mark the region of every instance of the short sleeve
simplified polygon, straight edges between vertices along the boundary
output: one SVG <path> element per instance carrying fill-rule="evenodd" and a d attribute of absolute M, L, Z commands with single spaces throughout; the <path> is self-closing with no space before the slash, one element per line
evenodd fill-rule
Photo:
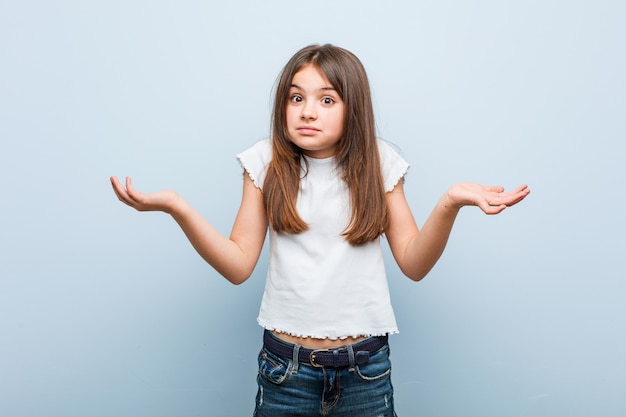
<path fill-rule="evenodd" d="M 237 155 L 237 159 L 244 170 L 247 172 L 257 188 L 262 189 L 268 166 L 271 160 L 271 145 L 269 139 L 266 139 L 258 142 L 243 152 Z"/>
<path fill-rule="evenodd" d="M 398 153 L 391 145 L 380 139 L 378 142 L 385 192 L 390 192 L 406 174 L 410 166 Z"/>

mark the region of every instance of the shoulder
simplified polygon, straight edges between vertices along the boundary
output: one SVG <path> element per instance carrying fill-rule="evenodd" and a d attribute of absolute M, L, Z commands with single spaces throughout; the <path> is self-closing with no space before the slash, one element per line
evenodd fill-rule
<path fill-rule="evenodd" d="M 378 139 L 378 145 L 381 163 L 381 169 L 384 183 L 385 191 L 388 192 L 392 191 L 395 186 L 406 174 L 410 166 L 406 160 L 402 157 L 396 147 L 390 143 L 381 139 Z"/>
<path fill-rule="evenodd" d="M 246 172 L 247 172 L 257 188 L 262 188 L 267 168 L 271 160 L 272 151 L 270 139 L 265 139 L 256 143 L 252 146 L 237 155 L 237 160 Z"/>
<path fill-rule="evenodd" d="M 270 139 L 264 139 L 257 142 L 256 143 L 237 155 L 237 160 L 247 159 L 252 157 L 257 158 L 271 158 L 271 144 Z"/>

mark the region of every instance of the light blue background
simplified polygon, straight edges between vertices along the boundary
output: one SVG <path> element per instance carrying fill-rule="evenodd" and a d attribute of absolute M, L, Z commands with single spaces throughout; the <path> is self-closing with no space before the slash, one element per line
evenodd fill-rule
<path fill-rule="evenodd" d="M 228 234 L 240 201 L 241 171 L 233 155 L 268 135 L 273 81 L 293 52 L 310 43 L 330 42 L 350 49 L 360 57 L 370 74 L 380 135 L 396 144 L 412 166 L 405 185 L 408 198 L 420 225 L 446 187 L 463 179 L 512 187 L 528 182 L 534 192 L 523 204 L 491 218 L 470 207 L 460 214 L 446 253 L 427 279 L 417 284 L 403 278 L 387 252 L 390 287 L 402 334 L 392 337 L 397 410 L 400 416 L 459 417 L 556 417 L 623 416 L 626 412 L 625 170 L 626 98 L 626 3 L 618 1 L 315 1 L 12 1 L 0 1 L 0 415 L 4 417 L 135 417 L 250 416 L 253 408 L 257 356 L 262 334 L 255 321 L 264 282 L 265 253 L 251 279 L 239 287 L 230 285 L 200 260 L 172 220 L 161 213 L 139 214 L 117 202 L 107 177 L 131 175 L 142 191 L 173 188 L 190 201 L 222 232 Z"/>

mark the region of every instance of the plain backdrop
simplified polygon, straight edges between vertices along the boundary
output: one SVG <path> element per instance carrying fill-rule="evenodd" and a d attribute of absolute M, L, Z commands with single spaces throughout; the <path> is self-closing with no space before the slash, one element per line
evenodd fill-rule
<path fill-rule="evenodd" d="M 617 417 L 626 414 L 625 176 L 626 94 L 626 2 L 605 0 L 457 1 L 280 1 L 0 0 L 0 416 L 7 417 L 145 417 L 250 416 L 254 407 L 256 364 L 262 331 L 255 322 L 265 278 L 267 247 L 252 277 L 240 287 L 227 283 L 197 256 L 173 220 L 163 213 L 138 213 L 116 201 L 108 177 L 131 175 L 140 190 L 176 189 L 222 232 L 228 234 L 239 204 L 243 176 L 234 155 L 268 135 L 273 89 L 279 71 L 293 53 L 311 43 L 333 43 L 357 53 L 367 69 L 372 87 L 379 136 L 393 143 L 412 165 L 404 187 L 417 221 L 422 224 L 442 192 L 459 180 L 513 187 L 528 182 L 533 192 L 523 203 L 491 218 L 472 208 L 462 209 L 444 256 L 426 279 L 416 284 L 402 276 L 385 246 L 391 291 L 401 333 L 391 339 L 398 416 L 456 417 Z"/>

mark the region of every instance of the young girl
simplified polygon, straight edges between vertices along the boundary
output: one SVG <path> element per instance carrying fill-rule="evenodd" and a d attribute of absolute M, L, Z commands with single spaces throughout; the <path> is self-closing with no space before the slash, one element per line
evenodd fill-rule
<path fill-rule="evenodd" d="M 409 166 L 388 144 L 377 139 L 368 80 L 361 62 L 349 51 L 330 45 L 313 45 L 300 50 L 286 63 L 277 86 L 270 139 L 258 143 L 237 156 L 244 170 L 242 202 L 229 238 L 222 236 L 173 190 L 147 194 L 136 191 L 127 177 L 125 187 L 114 177 L 110 179 L 119 200 L 140 211 L 156 210 L 169 213 L 182 229 L 196 250 L 208 263 L 233 284 L 243 283 L 254 271 L 269 226 L 270 256 L 266 285 L 257 322 L 265 328 L 263 348 L 260 353 L 255 416 L 394 416 L 387 335 L 399 332 L 391 306 L 380 243 L 383 234 L 402 272 L 417 282 L 429 272 L 443 252 L 457 213 L 465 205 L 475 205 L 488 214 L 496 214 L 526 197 L 530 191 L 525 185 L 506 193 L 502 187 L 487 187 L 471 183 L 456 184 L 444 193 L 420 231 L 405 200 L 402 183 Z"/>

